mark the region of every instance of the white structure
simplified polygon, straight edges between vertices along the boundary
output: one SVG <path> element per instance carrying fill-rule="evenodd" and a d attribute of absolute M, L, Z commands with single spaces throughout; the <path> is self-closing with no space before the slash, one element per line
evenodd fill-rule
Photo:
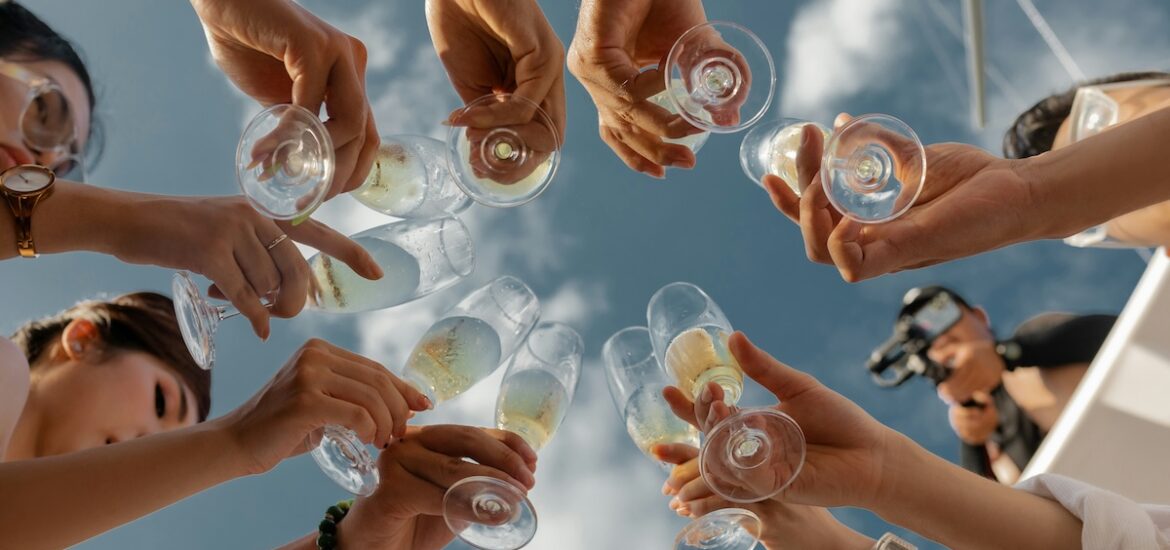
<path fill-rule="evenodd" d="M 1021 480 L 1044 472 L 1059 473 L 1116 492 L 1139 502 L 1170 504 L 1170 260 L 1164 250 L 1158 250 L 1121 315 L 1061 416 L 1023 473 Z"/>

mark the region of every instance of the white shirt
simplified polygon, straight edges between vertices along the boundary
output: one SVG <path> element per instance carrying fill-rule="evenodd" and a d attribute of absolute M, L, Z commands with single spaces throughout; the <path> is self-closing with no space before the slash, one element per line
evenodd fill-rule
<path fill-rule="evenodd" d="M 1082 545 L 1084 549 L 1170 550 L 1170 506 L 1164 505 L 1140 504 L 1118 494 L 1061 475 L 1045 473 L 1018 483 L 1015 488 L 1056 501 L 1083 522 Z"/>

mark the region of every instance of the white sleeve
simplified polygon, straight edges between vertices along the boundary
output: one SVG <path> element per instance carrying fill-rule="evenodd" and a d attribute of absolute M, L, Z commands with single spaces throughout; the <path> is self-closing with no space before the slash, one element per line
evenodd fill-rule
<path fill-rule="evenodd" d="M 1139 504 L 1115 493 L 1058 474 L 1041 474 L 1018 483 L 1015 488 L 1056 501 L 1083 522 L 1082 547 L 1086 549 L 1151 549 L 1170 550 L 1170 506 Z"/>

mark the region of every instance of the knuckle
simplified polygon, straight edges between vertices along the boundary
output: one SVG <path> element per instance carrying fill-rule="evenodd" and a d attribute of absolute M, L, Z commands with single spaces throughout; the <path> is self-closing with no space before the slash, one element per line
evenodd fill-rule
<path fill-rule="evenodd" d="M 447 477 L 452 478 L 460 477 L 463 469 L 467 463 L 462 458 L 456 457 L 447 457 L 440 465 L 441 472 Z"/>

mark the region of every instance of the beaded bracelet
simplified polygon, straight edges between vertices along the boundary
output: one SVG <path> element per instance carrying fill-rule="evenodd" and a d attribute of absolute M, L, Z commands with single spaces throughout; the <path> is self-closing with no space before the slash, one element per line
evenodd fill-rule
<path fill-rule="evenodd" d="M 324 518 L 319 524 L 319 534 L 316 540 L 318 550 L 335 550 L 337 547 L 337 525 L 346 516 L 354 501 L 352 500 L 340 501 L 336 504 L 329 507 L 325 513 Z"/>

